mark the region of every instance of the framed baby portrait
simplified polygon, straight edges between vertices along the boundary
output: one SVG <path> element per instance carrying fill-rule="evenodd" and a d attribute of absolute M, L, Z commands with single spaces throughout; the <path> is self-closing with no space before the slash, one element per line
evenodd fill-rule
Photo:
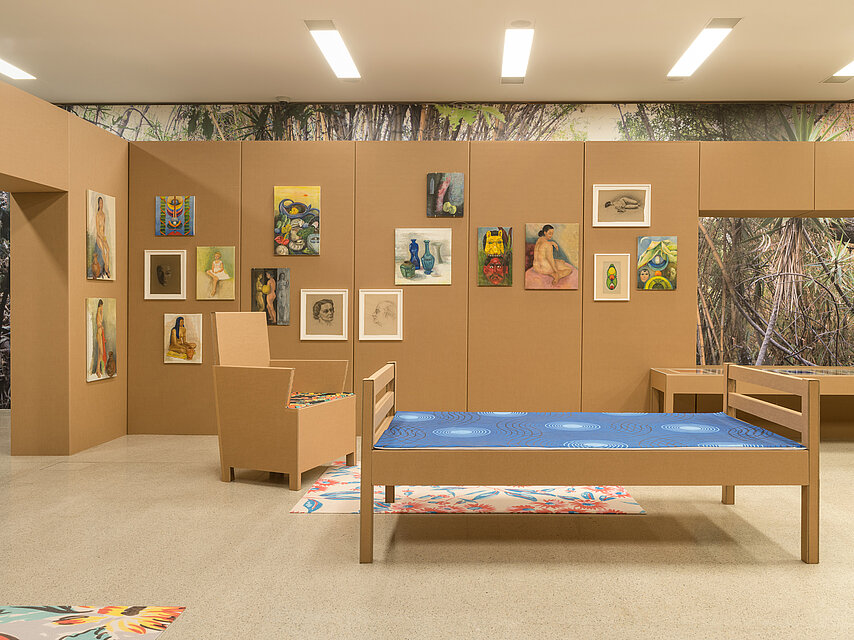
<path fill-rule="evenodd" d="M 399 341 L 403 339 L 403 291 L 399 289 L 390 290 L 370 289 L 361 289 L 359 293 L 359 340 L 394 340 Z"/>
<path fill-rule="evenodd" d="M 144 250 L 144 299 L 151 300 L 186 300 L 186 250 Z"/>
<path fill-rule="evenodd" d="M 328 289 L 324 290 L 310 289 L 301 289 L 300 294 L 300 340 L 347 340 L 348 324 L 348 289 Z"/>
<path fill-rule="evenodd" d="M 593 185 L 593 227 L 649 227 L 651 214 L 651 184 L 639 184 L 617 185 L 609 184 L 605 185 Z"/>

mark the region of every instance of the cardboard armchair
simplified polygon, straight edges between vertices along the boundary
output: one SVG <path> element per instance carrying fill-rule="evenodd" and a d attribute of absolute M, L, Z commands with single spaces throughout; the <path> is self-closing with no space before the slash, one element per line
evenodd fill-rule
<path fill-rule="evenodd" d="M 217 312 L 212 314 L 218 364 L 213 369 L 222 481 L 233 481 L 235 468 L 246 468 L 288 474 L 290 490 L 300 490 L 301 473 L 345 455 L 347 464 L 355 464 L 356 431 L 355 396 L 334 397 L 343 392 L 349 365 L 348 360 L 271 360 L 266 315 L 262 312 Z M 297 393 L 332 394 L 333 398 L 310 404 L 292 403 L 292 397 Z"/>

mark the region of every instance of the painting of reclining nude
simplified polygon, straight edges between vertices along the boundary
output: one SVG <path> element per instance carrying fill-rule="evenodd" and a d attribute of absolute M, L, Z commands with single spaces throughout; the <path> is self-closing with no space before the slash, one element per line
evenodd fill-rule
<path fill-rule="evenodd" d="M 256 312 L 265 312 L 268 325 L 277 325 L 286 326 L 290 324 L 290 268 L 268 268 L 264 269 L 256 268 L 251 270 L 251 276 L 250 291 L 252 292 L 251 311 Z"/>
<path fill-rule="evenodd" d="M 578 289 L 579 275 L 579 223 L 527 223 L 525 227 L 525 289 Z"/>

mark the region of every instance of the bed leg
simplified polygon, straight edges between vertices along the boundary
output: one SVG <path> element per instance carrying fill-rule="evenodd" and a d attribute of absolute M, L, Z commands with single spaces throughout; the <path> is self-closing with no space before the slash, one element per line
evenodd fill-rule
<path fill-rule="evenodd" d="M 234 468 L 227 466 L 221 466 L 221 480 L 224 482 L 232 482 L 234 479 Z"/>
<path fill-rule="evenodd" d="M 297 472 L 290 472 L 289 475 L 289 489 L 292 491 L 297 491 L 301 489 L 301 473 Z"/>
<path fill-rule="evenodd" d="M 395 502 L 395 485 L 385 485 L 385 502 L 390 504 Z"/>
<path fill-rule="evenodd" d="M 368 483 L 372 482 L 363 475 L 362 477 L 360 501 L 360 563 L 372 563 L 373 559 L 373 521 L 374 515 L 373 492 L 373 485 Z"/>
<path fill-rule="evenodd" d="M 804 563 L 815 564 L 819 563 L 819 496 L 818 483 L 801 486 L 801 558 Z"/>
<path fill-rule="evenodd" d="M 722 496 L 721 500 L 723 504 L 731 505 L 735 504 L 735 485 L 722 485 Z"/>
<path fill-rule="evenodd" d="M 355 466 L 356 462 L 356 458 L 355 451 L 346 455 L 345 465 L 349 466 Z"/>

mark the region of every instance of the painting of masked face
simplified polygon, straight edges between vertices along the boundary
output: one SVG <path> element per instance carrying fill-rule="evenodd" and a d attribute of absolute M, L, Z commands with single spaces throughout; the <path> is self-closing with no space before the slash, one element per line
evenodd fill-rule
<path fill-rule="evenodd" d="M 194 220 L 195 196 L 183 195 L 156 196 L 155 223 L 155 236 L 194 236 Z"/>
<path fill-rule="evenodd" d="M 512 286 L 512 228 L 498 227 L 478 227 L 478 257 L 477 286 Z"/>

